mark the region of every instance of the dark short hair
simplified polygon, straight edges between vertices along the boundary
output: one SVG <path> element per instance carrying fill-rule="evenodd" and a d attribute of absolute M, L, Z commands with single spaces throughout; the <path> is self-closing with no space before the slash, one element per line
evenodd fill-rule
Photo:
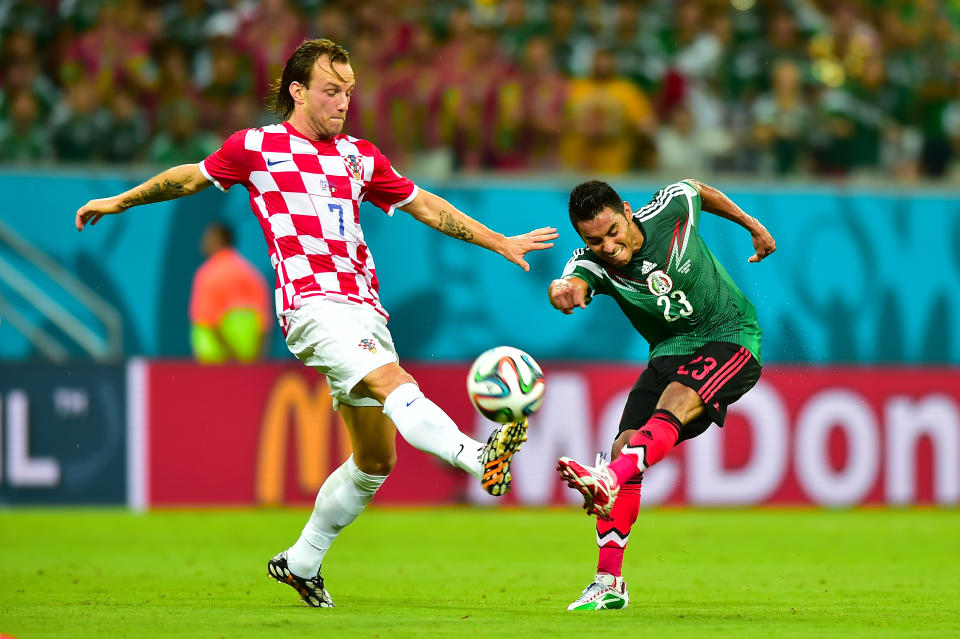
<path fill-rule="evenodd" d="M 217 234 L 224 246 L 234 247 L 234 237 L 232 229 L 225 223 L 218 220 L 213 220 L 207 227 L 206 231 Z"/>
<path fill-rule="evenodd" d="M 608 183 L 597 180 L 592 180 L 577 185 L 570 194 L 568 209 L 571 222 L 576 229 L 578 223 L 593 220 L 603 209 L 608 207 L 614 211 L 625 215 L 623 201 L 619 195 Z"/>
<path fill-rule="evenodd" d="M 317 39 L 307 40 L 300 44 L 285 63 L 280 78 L 275 81 L 271 87 L 270 100 L 270 109 L 282 119 L 288 119 L 293 112 L 295 103 L 288 89 L 294 81 L 309 87 L 312 70 L 318 60 L 322 57 L 327 56 L 331 64 L 331 71 L 336 74 L 332 67 L 333 63 L 349 64 L 349 54 L 343 46 L 328 39 Z"/>

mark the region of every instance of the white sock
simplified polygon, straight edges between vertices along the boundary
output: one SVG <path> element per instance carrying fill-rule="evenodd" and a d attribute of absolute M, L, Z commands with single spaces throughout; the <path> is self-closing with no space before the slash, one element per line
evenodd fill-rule
<path fill-rule="evenodd" d="M 297 542 L 287 552 L 288 566 L 293 573 L 302 577 L 312 577 L 317 574 L 325 554 L 342 529 L 355 520 L 364 509 L 387 477 L 367 474 L 359 470 L 352 455 L 325 480 L 318 493 L 313 511 Z"/>
<path fill-rule="evenodd" d="M 482 474 L 482 468 L 478 456 L 483 444 L 463 434 L 449 416 L 433 402 L 424 396 L 416 384 L 408 383 L 400 386 L 387 396 L 384 402 L 384 413 L 393 421 L 402 437 L 415 448 L 435 455 L 451 465 L 464 470 L 479 479 Z"/>

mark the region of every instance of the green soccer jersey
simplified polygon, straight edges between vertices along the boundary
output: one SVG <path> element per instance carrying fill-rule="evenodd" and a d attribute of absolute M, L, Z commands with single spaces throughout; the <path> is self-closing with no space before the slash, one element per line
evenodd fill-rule
<path fill-rule="evenodd" d="M 577 249 L 565 268 L 562 277 L 578 277 L 589 285 L 588 295 L 605 294 L 612 296 L 634 326 L 650 344 L 650 357 L 689 354 L 711 341 L 731 342 L 747 348 L 759 362 L 761 334 L 755 309 L 702 240 L 697 230 L 701 211 L 699 192 L 689 182 L 678 182 L 661 189 L 648 204 L 634 212 L 633 216 L 644 237 L 642 246 L 625 267 L 615 268 L 607 264 L 587 247 Z"/>

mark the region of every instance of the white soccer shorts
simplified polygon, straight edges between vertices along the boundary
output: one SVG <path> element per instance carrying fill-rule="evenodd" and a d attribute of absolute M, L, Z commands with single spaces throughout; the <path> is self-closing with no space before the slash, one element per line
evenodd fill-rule
<path fill-rule="evenodd" d="M 342 403 L 355 406 L 381 406 L 380 402 L 372 398 L 353 395 L 351 391 L 367 374 L 384 365 L 398 362 L 398 356 L 385 318 L 370 307 L 358 304 L 342 303 L 316 297 L 305 300 L 303 305 L 287 316 L 287 333 L 286 342 L 289 349 L 300 361 L 326 376 L 335 409 Z"/>

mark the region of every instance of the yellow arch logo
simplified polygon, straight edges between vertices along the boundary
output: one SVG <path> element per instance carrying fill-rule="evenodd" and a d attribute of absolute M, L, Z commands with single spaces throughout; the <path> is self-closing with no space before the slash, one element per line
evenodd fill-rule
<path fill-rule="evenodd" d="M 264 409 L 257 454 L 255 485 L 255 500 L 260 505 L 277 505 L 283 502 L 287 472 L 286 463 L 288 456 L 289 434 L 293 432 L 293 444 L 296 455 L 297 485 L 303 494 L 314 495 L 330 472 L 351 454 L 351 449 L 345 428 L 340 428 L 338 451 L 333 450 L 333 432 L 336 424 L 342 426 L 342 419 L 332 408 L 332 401 L 325 381 L 322 377 L 312 390 L 302 375 L 290 372 L 282 374 L 274 383 Z"/>

